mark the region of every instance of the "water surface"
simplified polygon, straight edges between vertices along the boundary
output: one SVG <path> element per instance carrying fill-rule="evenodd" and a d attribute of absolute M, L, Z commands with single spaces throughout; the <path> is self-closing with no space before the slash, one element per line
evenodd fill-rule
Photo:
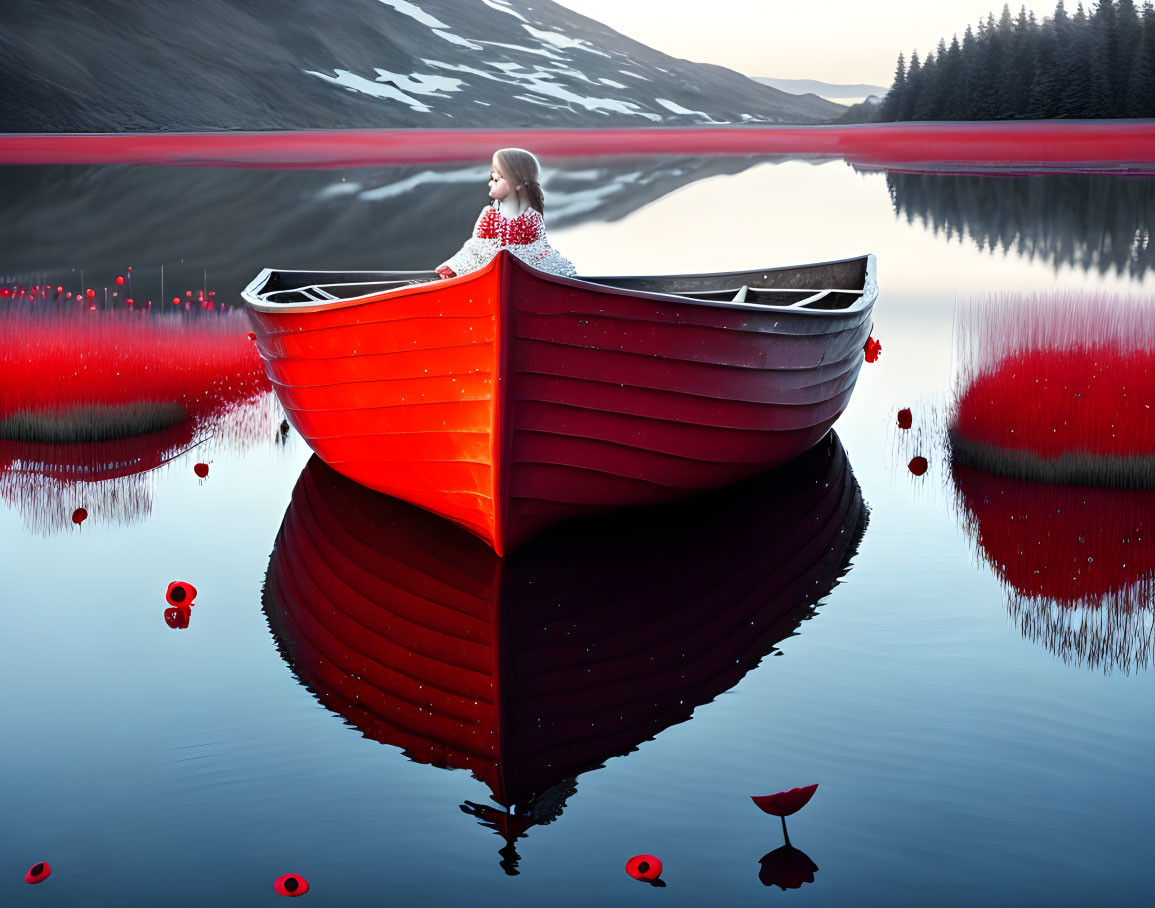
<path fill-rule="evenodd" d="M 624 158 L 569 162 L 545 175 L 552 241 L 587 274 L 716 271 L 877 254 L 881 291 L 874 318 L 883 358 L 865 366 L 831 448 L 799 466 L 790 487 L 766 483 L 646 521 L 610 521 L 591 535 L 553 536 L 506 568 L 454 529 L 349 487 L 319 465 L 273 410 L 213 447 L 208 478 L 195 476 L 198 447 L 134 480 L 146 508 L 107 508 L 77 527 L 54 513 L 112 493 L 94 484 L 53 487 L 52 495 L 5 494 L 0 512 L 0 798 L 0 898 L 7 904 L 74 904 L 92 898 L 122 905 L 272 904 L 272 879 L 292 869 L 309 879 L 313 904 L 736 904 L 783 897 L 815 904 L 1146 904 L 1154 877 L 1148 853 L 1155 756 L 1150 587 L 1124 590 L 1124 644 L 1088 658 L 987 553 L 940 446 L 939 419 L 959 371 L 952 334 L 955 305 L 989 292 L 1065 290 L 1152 297 L 1150 217 L 1154 180 L 1111 176 L 994 177 L 861 173 L 841 162 L 770 159 Z M 227 305 L 259 267 L 427 269 L 461 242 L 484 202 L 485 165 L 298 171 L 128 167 L 2 169 L 0 179 L 22 216 L 0 224 L 0 284 L 108 285 L 130 264 L 138 282 L 209 288 Z M 408 626 L 441 621 L 436 647 L 465 646 L 465 675 L 429 674 L 383 643 L 337 664 L 342 629 L 314 624 L 330 652 L 293 645 L 311 608 L 345 584 L 381 591 L 386 582 L 450 600 L 461 624 L 420 609 Z M 762 885 L 759 859 L 783 845 L 782 827 L 748 797 L 818 782 L 816 797 L 789 821 L 790 842 L 819 866 L 814 881 L 787 895 Z M 187 631 L 165 626 L 164 589 L 179 578 L 200 590 Z M 622 867 L 637 852 L 662 857 L 666 889 L 631 881 Z M 53 877 L 33 889 L 18 876 L 39 859 L 53 864 Z M 901 407 L 914 411 L 911 431 L 894 424 Z M 470 691 L 499 705 L 496 712 L 468 703 Z M 595 663 L 620 670 L 586 684 Z M 916 454 L 929 460 L 921 477 L 906 468 Z"/>

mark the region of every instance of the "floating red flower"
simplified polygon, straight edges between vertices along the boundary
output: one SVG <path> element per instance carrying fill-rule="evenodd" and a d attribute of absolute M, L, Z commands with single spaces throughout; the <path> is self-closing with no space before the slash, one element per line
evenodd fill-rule
<path fill-rule="evenodd" d="M 73 523 L 79 525 L 87 518 L 88 514 L 87 510 L 82 507 L 75 509 L 72 515 L 72 519 Z"/>
<path fill-rule="evenodd" d="M 177 629 L 188 629 L 192 609 L 188 606 L 174 606 L 165 609 L 164 614 L 165 622 L 170 628 Z"/>
<path fill-rule="evenodd" d="M 627 873 L 635 879 L 651 883 L 658 880 L 663 869 L 662 862 L 656 856 L 644 854 L 631 857 L 627 862 L 625 868 Z"/>
<path fill-rule="evenodd" d="M 752 800 L 760 809 L 769 814 L 780 817 L 785 817 L 793 814 L 806 805 L 816 791 L 818 784 L 792 789 L 765 796 L 751 796 Z"/>
<path fill-rule="evenodd" d="M 869 336 L 864 347 L 865 358 L 867 363 L 875 363 L 880 356 L 882 351 L 882 346 L 880 342 Z"/>
<path fill-rule="evenodd" d="M 928 462 L 926 458 L 921 456 L 916 456 L 909 462 L 908 467 L 911 473 L 916 476 L 921 476 L 927 472 L 928 466 Z"/>
<path fill-rule="evenodd" d="M 778 885 L 781 890 L 798 889 L 802 884 L 814 882 L 814 873 L 818 871 L 817 865 L 803 852 L 787 844 L 763 856 L 760 860 L 759 880 L 766 886 Z"/>
<path fill-rule="evenodd" d="M 125 277 L 118 275 L 115 280 L 116 284 L 119 286 L 123 286 L 125 282 Z"/>
<path fill-rule="evenodd" d="M 51 873 L 50 865 L 46 862 L 38 862 L 28 869 L 25 876 L 25 882 L 29 884 L 35 884 L 40 882 L 47 878 Z"/>
<path fill-rule="evenodd" d="M 281 895 L 293 897 L 303 895 L 309 891 L 309 885 L 305 879 L 298 874 L 292 873 L 288 873 L 277 878 L 274 883 L 274 891 Z"/>
<path fill-rule="evenodd" d="M 912 425 L 912 411 L 908 408 L 902 408 L 897 415 L 897 424 L 900 429 L 910 429 Z"/>
<path fill-rule="evenodd" d="M 86 297 L 90 299 L 95 298 L 95 291 L 91 288 L 86 291 Z"/>
<path fill-rule="evenodd" d="M 207 477 L 209 471 L 209 467 L 207 463 L 199 462 L 194 465 L 194 471 L 197 476 L 201 478 Z"/>
<path fill-rule="evenodd" d="M 197 590 L 193 585 L 185 581 L 174 581 L 170 583 L 166 592 L 166 601 L 172 606 L 183 606 L 188 607 L 196 604 L 192 601 L 196 598 Z"/>

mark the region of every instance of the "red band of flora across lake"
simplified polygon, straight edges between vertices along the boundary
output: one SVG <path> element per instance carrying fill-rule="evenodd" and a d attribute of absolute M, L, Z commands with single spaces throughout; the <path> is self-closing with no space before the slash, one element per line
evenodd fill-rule
<path fill-rule="evenodd" d="M 1139 121 L 920 122 L 839 126 L 730 127 L 607 129 L 330 130 L 287 132 L 61 134 L 0 134 L 0 164 L 162 164 L 296 168 L 387 165 L 485 160 L 496 146 L 532 146 L 542 157 L 653 154 L 808 154 L 841 157 L 861 164 L 1040 165 L 1061 169 L 1067 164 L 1078 170 L 1126 166 L 1155 173 L 1155 122 Z"/>

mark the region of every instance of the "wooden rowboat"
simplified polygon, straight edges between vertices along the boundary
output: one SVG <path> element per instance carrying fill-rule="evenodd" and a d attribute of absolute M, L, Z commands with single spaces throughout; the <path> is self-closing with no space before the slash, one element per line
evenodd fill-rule
<path fill-rule="evenodd" d="M 873 256 L 799 267 L 714 274 L 649 277 L 563 278 L 539 272 L 504 250 L 484 269 L 442 282 L 431 272 L 311 272 L 263 270 L 243 292 L 265 367 L 291 423 L 325 462 L 357 482 L 415 504 L 465 526 L 503 555 L 562 519 L 626 506 L 660 502 L 747 478 L 790 460 L 820 440 L 848 404 L 861 365 L 877 291 Z"/>

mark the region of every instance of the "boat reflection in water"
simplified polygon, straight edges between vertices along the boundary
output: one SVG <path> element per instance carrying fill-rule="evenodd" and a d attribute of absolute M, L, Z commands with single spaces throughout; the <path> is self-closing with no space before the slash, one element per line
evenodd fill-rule
<path fill-rule="evenodd" d="M 1155 594 L 1155 490 L 1048 484 L 1003 476 L 955 463 L 951 473 L 966 532 L 1007 589 L 1007 608 L 1026 638 L 1041 643 L 1067 663 L 1126 672 L 1150 668 L 1154 638 L 1153 601 Z"/>
<path fill-rule="evenodd" d="M 806 619 L 847 570 L 866 526 L 867 510 L 840 441 L 831 433 L 812 450 L 777 471 L 726 489 L 676 503 L 561 525 L 510 557 L 500 558 L 476 536 L 425 511 L 358 486 L 313 457 L 299 478 L 270 558 L 263 602 L 272 633 L 297 678 L 327 707 L 374 740 L 401 748 L 411 760 L 441 767 L 467 769 L 490 789 L 495 806 L 467 802 L 460 808 L 503 836 L 501 865 L 510 875 L 518 871 L 514 842 L 534 826 L 555 821 L 576 789 L 578 775 L 632 750 L 733 686 Z"/>

